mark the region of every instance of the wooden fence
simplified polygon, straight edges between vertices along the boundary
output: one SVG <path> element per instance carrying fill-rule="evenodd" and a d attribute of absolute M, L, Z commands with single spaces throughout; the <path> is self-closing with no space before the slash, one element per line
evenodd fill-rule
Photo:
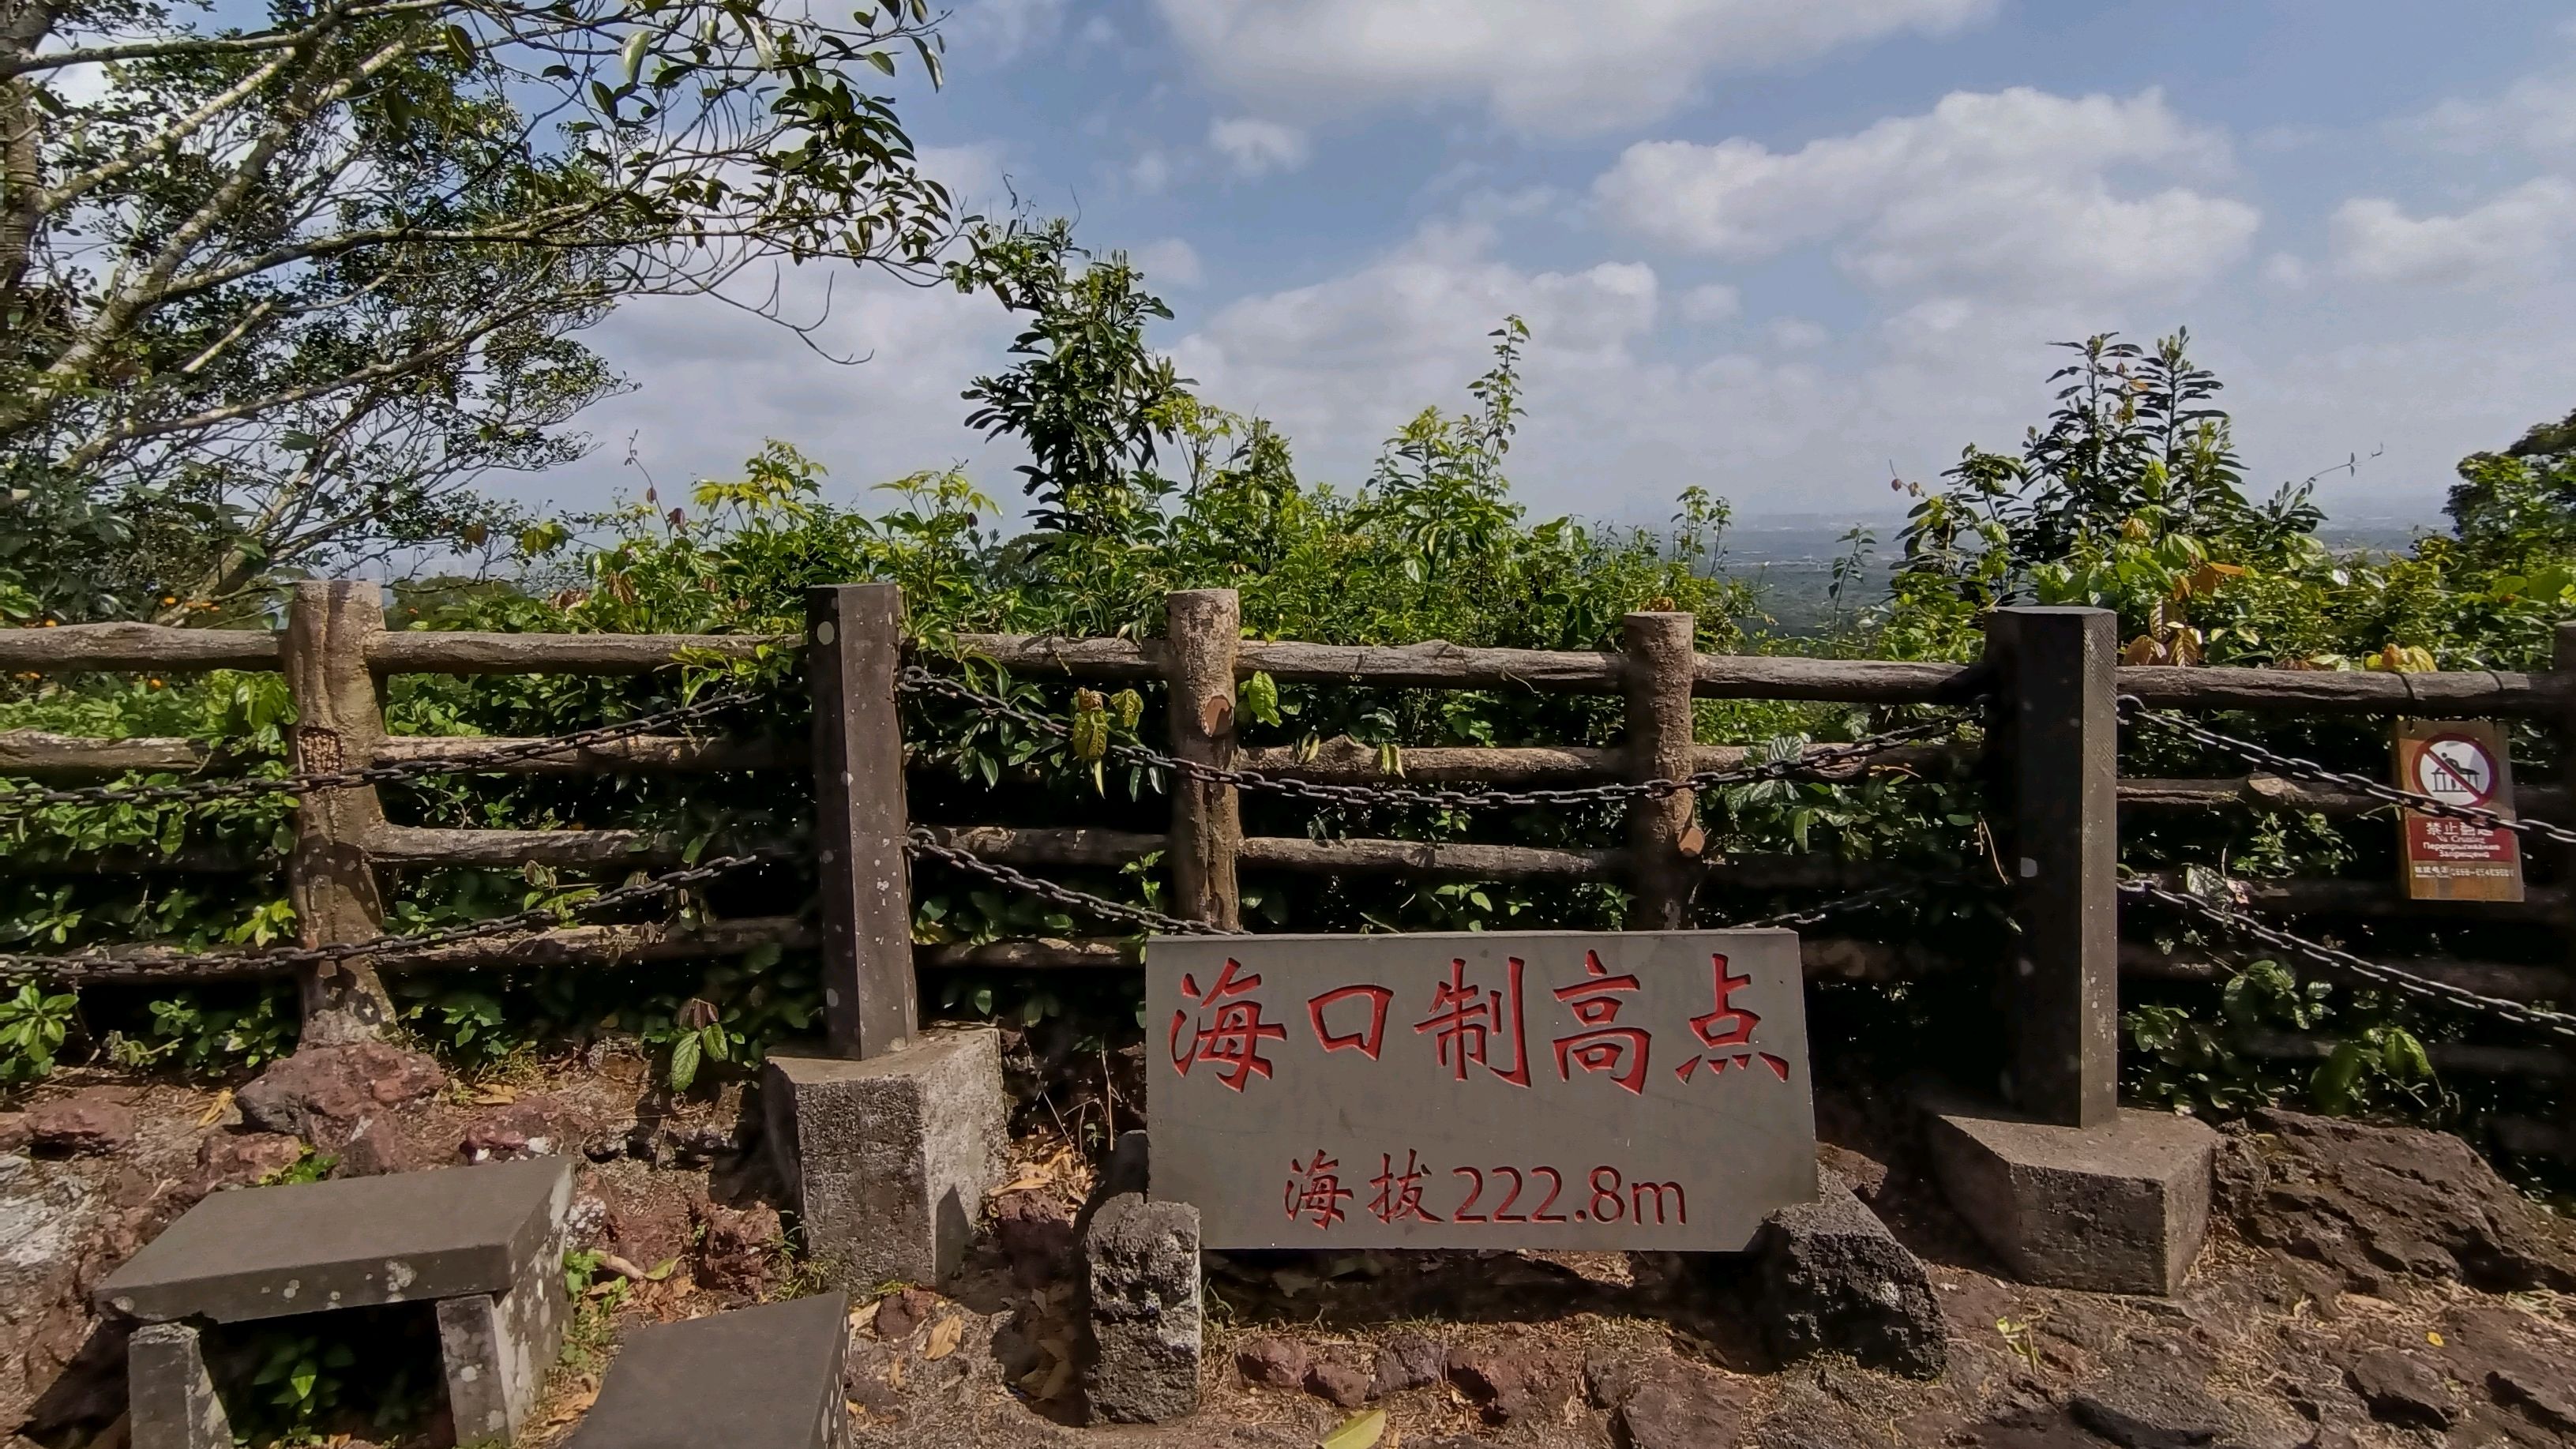
<path fill-rule="evenodd" d="M 1710 698 L 1884 705 L 1958 705 L 1992 695 L 2000 858 L 2009 864 L 2022 949 L 2009 1017 L 2016 1097 L 2029 1112 L 2075 1123 L 2107 1111 L 2116 1049 L 2116 979 L 2220 980 L 2225 966 L 2119 938 L 2113 879 L 2120 816 L 2244 806 L 2349 817 L 2387 808 L 2364 794 L 2275 778 L 2119 779 L 2115 695 L 2134 695 L 2151 708 L 2371 716 L 2524 718 L 2576 737 L 2576 624 L 2562 626 L 2552 671 L 2418 674 L 2117 666 L 2113 617 L 2100 610 L 2000 610 L 1976 665 L 1696 654 L 1690 615 L 1632 614 L 1618 652 L 1244 641 L 1232 590 L 1173 593 L 1160 640 L 958 635 L 954 649 L 1030 678 L 1169 687 L 1170 753 L 1182 759 L 1331 783 L 1550 785 L 1673 777 L 1743 764 L 1747 749 L 1693 741 L 1691 701 Z M 342 970 L 307 973 L 307 1011 L 324 1030 L 363 1030 L 375 972 L 457 966 L 574 965 L 742 953 L 760 946 L 820 947 L 834 1049 L 872 1056 L 915 1030 L 917 970 L 1084 968 L 1133 964 L 1133 944 L 1110 937 L 917 947 L 910 940 L 903 749 L 896 706 L 904 651 L 901 599 L 891 584 L 812 589 L 804 637 L 508 634 L 383 630 L 374 585 L 301 585 L 282 631 L 180 630 L 128 623 L 0 631 L 0 669 L 16 672 L 283 669 L 298 709 L 297 768 L 349 767 L 515 744 L 386 736 L 374 681 L 390 672 L 647 674 L 688 658 L 750 658 L 760 647 L 804 647 L 818 726 L 808 752 L 774 743 L 649 736 L 506 764 L 520 774 L 811 769 L 816 790 L 820 928 L 796 917 L 711 921 L 694 928 L 588 925 L 424 950 L 395 946 Z M 1427 880 L 1613 880 L 1631 892 L 1636 928 L 1684 925 L 1695 885 L 1712 877 L 1755 891 L 1837 890 L 1884 883 L 1883 868 L 1802 856 L 1702 858 L 1688 795 L 1630 809 L 1625 842 L 1595 849 L 1245 835 L 1235 790 L 1178 781 L 1165 833 L 967 823 L 927 827 L 943 843 L 1017 866 L 1121 866 L 1161 852 L 1169 866 L 1176 914 L 1228 927 L 1240 925 L 1240 871 L 1379 874 Z M 1340 738 L 1313 752 L 1238 745 L 1235 685 L 1258 671 L 1280 683 L 1610 695 L 1624 700 L 1627 744 L 1617 748 L 1418 748 L 1402 752 L 1400 782 L 1374 749 Z M 319 792 L 301 811 L 288 882 L 308 941 L 369 941 L 382 933 L 375 865 L 600 867 L 673 861 L 676 845 L 632 831 L 443 830 L 388 824 L 372 789 Z M 2407 901 L 2391 881 L 2296 879 L 2253 883 L 2251 909 L 2286 918 L 2463 917 L 2543 923 L 2576 940 L 2565 869 L 2517 906 Z M 87 740 L 0 733 L 0 772 L 58 779 L 202 767 L 203 750 L 188 740 Z M 2545 964 L 2426 958 L 2388 964 L 2513 1000 L 2576 1000 L 2566 957 Z M 1893 980 L 1943 968 L 1917 945 L 1810 934 L 1802 945 L 1810 977 Z M 2442 1071 L 2569 1082 L 2576 1059 L 2543 1046 L 2437 1045 Z M 2498 1121 L 2507 1149 L 2576 1157 L 2576 1121 Z M 2564 778 L 2521 788 L 2524 814 L 2566 821 L 2576 786 Z M 1967 746 L 1902 746 L 1874 763 L 1918 770 L 1970 763 Z M 80 972 L 83 980 L 153 979 L 156 954 L 147 949 Z M 81 861 L 64 868 L 224 869 L 228 862 L 183 854 L 172 861 Z M 2294 1060 L 2324 1049 L 2308 1038 L 2254 1035 L 2251 1049 Z"/>

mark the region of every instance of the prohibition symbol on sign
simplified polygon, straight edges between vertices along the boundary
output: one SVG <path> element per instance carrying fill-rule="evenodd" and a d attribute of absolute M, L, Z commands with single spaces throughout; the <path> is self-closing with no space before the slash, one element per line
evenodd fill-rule
<path fill-rule="evenodd" d="M 2496 763 L 2481 741 L 2459 734 L 2443 734 L 2424 741 L 2415 758 L 2413 788 L 2448 804 L 2462 806 L 2483 805 L 2495 792 L 2497 777 Z"/>

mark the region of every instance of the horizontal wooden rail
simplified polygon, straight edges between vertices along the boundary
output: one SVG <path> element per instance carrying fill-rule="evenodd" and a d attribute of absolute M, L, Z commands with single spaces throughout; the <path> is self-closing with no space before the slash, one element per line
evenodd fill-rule
<path fill-rule="evenodd" d="M 802 744 L 771 739 L 648 735 L 615 740 L 584 749 L 502 761 L 487 767 L 494 773 L 513 775 L 564 775 L 604 773 L 705 773 L 806 767 Z M 191 774 L 218 762 L 204 742 L 178 737 L 139 737 L 111 740 L 19 730 L 0 732 L 0 775 L 46 778 L 88 778 L 127 772 Z M 467 762 L 534 742 L 529 738 L 478 736 L 390 736 L 378 746 L 376 760 L 384 765 L 451 756 Z"/>
<path fill-rule="evenodd" d="M 364 848 L 378 864 L 437 867 L 514 869 L 528 863 L 570 869 L 637 868 L 678 863 L 681 848 L 678 840 L 642 831 L 619 829 L 537 829 L 531 830 L 435 828 L 387 824 L 369 833 Z"/>
<path fill-rule="evenodd" d="M 2485 995 L 2520 1001 L 2576 1002 L 2576 974 L 2565 967 L 2433 958 L 2379 958 L 2381 964 Z M 2230 979 L 2238 969 L 2234 964 L 2195 956 L 2175 956 L 2145 942 L 2127 941 L 2120 947 L 2119 964 L 2124 978 L 2216 984 Z"/>
<path fill-rule="evenodd" d="M 399 629 L 372 637 L 365 651 L 366 664 L 382 673 L 492 674 L 557 672 L 595 674 L 647 673 L 673 665 L 683 652 L 733 660 L 753 658 L 763 646 L 794 648 L 801 642 L 796 635 L 670 635 L 505 633 Z M 0 670 L 59 673 L 85 671 L 188 672 L 217 669 L 276 669 L 281 661 L 281 633 L 254 629 L 185 629 L 134 623 L 104 623 L 0 631 Z"/>
<path fill-rule="evenodd" d="M 2426 1043 L 2426 1052 L 2436 1072 L 2487 1078 L 2513 1077 L 2552 1080 L 2576 1076 L 2576 1059 L 2547 1047 L 2508 1046 L 2450 1042 Z M 2258 1030 L 2240 1032 L 2235 1039 L 2250 1055 L 2273 1060 L 2321 1061 L 2330 1056 L 2338 1043 L 2330 1036 Z"/>
<path fill-rule="evenodd" d="M 2244 881 L 2247 908 L 2258 913 L 2280 915 L 2324 915 L 2381 918 L 2464 916 L 2482 920 L 2556 922 L 2567 918 L 2569 892 L 2557 886 L 2526 886 L 2522 903 L 2407 899 L 2392 883 L 2351 878 L 2291 878 Z M 2146 876 L 2175 891 L 2186 889 L 2181 872 L 2148 872 Z"/>
<path fill-rule="evenodd" d="M 2216 667 L 2121 667 L 2117 687 L 2152 707 L 2180 709 L 2239 709 L 2331 713 L 2395 714 L 2437 717 L 2499 715 L 2554 717 L 2566 708 L 2566 693 L 2546 675 L 2489 671 L 2403 673 Z"/>
<path fill-rule="evenodd" d="M 631 963 L 740 955 L 762 947 L 809 948 L 816 936 L 811 924 L 794 917 L 744 917 L 685 928 L 664 924 L 590 925 L 520 933 L 430 947 L 406 947 L 391 941 L 365 958 L 380 972 L 476 968 L 599 967 Z M 60 984 L 78 985 L 245 979 L 285 975 L 292 971 L 256 951 L 217 954 L 213 960 L 187 961 L 184 953 L 165 947 L 122 948 L 94 957 L 77 958 L 50 975 Z"/>
<path fill-rule="evenodd" d="M 2395 808 L 2361 791 L 2258 774 L 2245 777 L 2213 779 L 2123 779 L 2118 786 L 2118 803 L 2123 810 L 2189 811 L 2241 805 L 2350 818 Z M 2529 818 L 2566 819 L 2574 796 L 2564 783 L 2542 782 L 2527 785 L 2516 782 L 2517 807 Z"/>
<path fill-rule="evenodd" d="M 1062 970 L 1134 968 L 1141 964 L 1140 944 L 1129 938 L 1038 938 L 1009 940 L 975 945 L 932 945 L 915 948 L 916 965 L 929 970 Z M 1832 937 L 1801 937 L 1803 971 L 1809 980 L 1887 981 L 1916 978 L 1946 969 L 1946 963 L 1916 947 L 1900 947 L 1878 942 Z"/>

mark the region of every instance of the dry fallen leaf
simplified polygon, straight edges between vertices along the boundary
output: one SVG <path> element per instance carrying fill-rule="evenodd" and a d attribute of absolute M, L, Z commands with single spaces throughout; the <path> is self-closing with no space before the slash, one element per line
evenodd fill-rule
<path fill-rule="evenodd" d="M 1320 1441 L 1320 1449 L 1375 1449 L 1384 1435 L 1387 1427 L 1387 1415 L 1383 1409 L 1369 1409 L 1346 1420 Z"/>
<path fill-rule="evenodd" d="M 572 1395 L 563 1400 L 549 1417 L 549 1424 L 561 1424 L 571 1422 L 592 1407 L 598 1396 L 599 1391 L 595 1386 Z"/>
<path fill-rule="evenodd" d="M 630 1281 L 641 1281 L 648 1277 L 647 1273 L 628 1260 L 614 1253 L 601 1255 L 597 1262 L 599 1267 Z"/>
<path fill-rule="evenodd" d="M 474 1090 L 469 1099 L 473 1105 L 489 1106 L 511 1104 L 517 1099 L 518 1092 L 515 1087 L 504 1085 L 487 1085 Z"/>
<path fill-rule="evenodd" d="M 223 1088 L 216 1093 L 209 1107 L 197 1120 L 196 1125 L 200 1128 L 210 1127 L 216 1123 L 232 1105 L 234 1094 L 231 1088 Z"/>
<path fill-rule="evenodd" d="M 869 1328 L 874 1322 L 883 1300 L 876 1300 L 865 1304 L 849 1313 L 849 1324 L 854 1331 Z"/>
<path fill-rule="evenodd" d="M 1048 1185 L 1048 1178 L 1039 1175 L 1031 1174 L 1021 1176 L 997 1190 L 997 1194 L 1040 1189 Z"/>
<path fill-rule="evenodd" d="M 1041 1386 L 1032 1396 L 1039 1401 L 1046 1401 L 1058 1398 L 1071 1386 L 1074 1370 L 1071 1360 L 1059 1359 Z"/>
<path fill-rule="evenodd" d="M 963 1323 L 959 1316 L 951 1315 L 940 1320 L 932 1329 L 928 1337 L 923 1355 L 926 1361 L 936 1361 L 955 1351 L 962 1339 Z"/>
<path fill-rule="evenodd" d="M 884 1376 L 884 1381 L 891 1390 L 900 1391 L 904 1385 L 904 1360 L 900 1357 L 896 1357 L 891 1362 Z"/>

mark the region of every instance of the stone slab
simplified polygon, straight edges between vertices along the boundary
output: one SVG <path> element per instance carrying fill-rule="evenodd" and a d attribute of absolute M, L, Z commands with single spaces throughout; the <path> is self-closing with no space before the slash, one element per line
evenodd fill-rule
<path fill-rule="evenodd" d="M 2217 1133 L 2195 1118 L 2123 1108 L 2113 1120 L 2087 1129 L 2044 1124 L 1935 1098 L 1927 1122 L 1928 1148 L 1950 1203 L 2020 1280 L 2041 1286 L 2166 1296 L 2178 1291 L 2206 1236 Z"/>
<path fill-rule="evenodd" d="M 426 1172 L 222 1192 L 206 1198 L 130 1259 L 94 1291 L 98 1308 L 151 1322 L 196 1318 L 233 1322 L 352 1307 L 507 1291 L 527 1275 L 544 1250 L 559 1232 L 571 1199 L 572 1167 L 563 1159 L 537 1159 Z"/>
<path fill-rule="evenodd" d="M 1508 1248 L 1742 1251 L 1772 1210 L 1816 1197 L 1815 1148 L 1797 935 L 1783 929 L 1705 932 L 1486 932 L 1364 936 L 1154 937 L 1146 948 L 1151 1196 L 1194 1203 L 1211 1249 Z"/>
<path fill-rule="evenodd" d="M 935 1286 L 961 1262 L 1000 1164 L 1008 1111 L 1001 1075 L 999 1033 L 991 1028 L 926 1030 L 905 1047 L 860 1061 L 796 1052 L 772 1052 L 767 1060 L 764 1100 L 768 1137 L 783 1180 L 794 1191 L 807 1248 L 841 1286 L 866 1290 L 893 1281 Z"/>
<path fill-rule="evenodd" d="M 841 1449 L 849 1440 L 849 1416 L 843 1401 L 842 1377 L 849 1337 L 847 1296 L 831 1293 L 637 1330 L 628 1336 L 593 1405 L 566 1446 L 575 1449 Z"/>
<path fill-rule="evenodd" d="M 1083 1239 L 1083 1292 L 1088 1336 L 1084 1346 L 1082 1380 L 1087 1411 L 1095 1422 L 1150 1423 L 1183 1417 L 1197 1408 L 1203 1345 L 1204 1318 L 1199 1253 L 1199 1213 L 1188 1203 L 1150 1200 L 1137 1193 L 1109 1197 L 1090 1217 Z"/>

